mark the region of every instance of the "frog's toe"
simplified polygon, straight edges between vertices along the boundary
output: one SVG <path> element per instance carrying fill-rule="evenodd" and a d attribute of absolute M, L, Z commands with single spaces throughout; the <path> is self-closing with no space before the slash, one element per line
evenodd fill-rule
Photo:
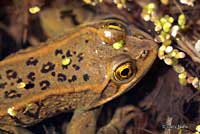
<path fill-rule="evenodd" d="M 122 134 L 127 124 L 135 118 L 138 114 L 139 111 L 140 113 L 140 110 L 133 106 L 129 105 L 129 106 L 122 107 L 117 109 L 110 123 L 100 129 L 97 134 L 111 134 L 109 133 L 116 134 Z"/>

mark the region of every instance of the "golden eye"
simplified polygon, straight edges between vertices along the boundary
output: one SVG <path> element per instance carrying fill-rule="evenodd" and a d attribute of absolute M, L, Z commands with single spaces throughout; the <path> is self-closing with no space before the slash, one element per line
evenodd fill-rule
<path fill-rule="evenodd" d="M 137 70 L 136 61 L 133 59 L 128 55 L 124 54 L 119 54 L 121 55 L 117 55 L 113 57 L 112 58 L 108 65 L 109 65 L 108 68 L 108 73 L 110 74 L 111 78 L 112 81 L 117 84 L 120 84 L 128 82 L 135 76 Z"/>
<path fill-rule="evenodd" d="M 115 70 L 113 74 L 115 76 L 113 76 L 115 80 L 120 81 L 129 79 L 135 72 L 135 71 L 132 67 L 132 63 L 126 63 L 120 66 Z"/>

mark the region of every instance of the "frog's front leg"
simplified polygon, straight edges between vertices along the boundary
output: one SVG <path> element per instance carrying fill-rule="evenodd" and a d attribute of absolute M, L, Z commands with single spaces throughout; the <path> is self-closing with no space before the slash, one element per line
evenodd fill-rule
<path fill-rule="evenodd" d="M 67 128 L 67 133 L 65 134 L 95 134 L 96 132 L 96 124 L 97 120 L 102 108 L 100 107 L 94 109 L 83 111 L 85 110 L 77 110 L 75 111 L 73 116 Z"/>
<path fill-rule="evenodd" d="M 96 133 L 99 134 L 123 134 L 125 128 L 128 123 L 132 120 L 139 114 L 136 113 L 140 112 L 139 109 L 135 108 L 136 107 L 129 105 L 131 106 L 126 106 L 118 108 L 115 113 L 111 121 L 105 126 L 99 129 L 100 130 Z"/>
<path fill-rule="evenodd" d="M 33 133 L 29 131 L 29 130 L 25 128 L 12 126 L 4 125 L 0 125 L 0 134 L 33 134 Z"/>

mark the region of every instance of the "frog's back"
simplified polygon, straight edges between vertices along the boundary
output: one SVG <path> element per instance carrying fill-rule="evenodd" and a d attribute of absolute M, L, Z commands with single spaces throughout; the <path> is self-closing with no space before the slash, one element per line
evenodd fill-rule
<path fill-rule="evenodd" d="M 109 50 L 102 47 L 102 43 L 94 31 L 94 29 L 89 27 L 80 28 L 79 32 L 73 34 L 69 34 L 67 38 L 63 38 L 44 45 L 32 52 L 18 54 L 10 57 L 0 62 L 0 108 L 1 106 L 0 117 L 6 114 L 9 114 L 14 117 L 12 114 L 16 113 L 18 117 L 23 116 L 30 116 L 33 120 L 22 117 L 20 118 L 28 120 L 20 121 L 26 124 L 36 119 L 33 118 L 44 118 L 49 115 L 51 116 L 51 112 L 57 112 L 65 110 L 65 111 L 74 109 L 78 107 L 83 107 L 90 104 L 93 101 L 99 97 L 98 91 L 106 83 L 105 53 L 109 53 Z M 4 122 L 3 117 L 0 122 Z M 40 115 L 37 114 L 40 109 Z M 50 110 L 46 110 L 47 107 Z M 8 122 L 6 118 L 6 122 Z"/>

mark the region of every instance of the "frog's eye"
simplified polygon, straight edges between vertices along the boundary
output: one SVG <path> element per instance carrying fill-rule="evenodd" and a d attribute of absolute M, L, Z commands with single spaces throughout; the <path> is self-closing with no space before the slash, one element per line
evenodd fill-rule
<path fill-rule="evenodd" d="M 120 60 L 119 63 L 115 64 L 114 66 L 113 64 L 112 73 L 111 79 L 116 83 L 125 83 L 131 80 L 135 75 L 137 69 L 136 68 L 136 64 L 134 60 L 129 57 L 125 57 L 125 55 L 120 56 L 117 60 Z M 116 63 L 116 61 L 114 62 Z"/>
<path fill-rule="evenodd" d="M 103 25 L 103 26 L 99 28 L 99 34 L 103 41 L 108 44 L 112 45 L 113 43 L 121 41 L 125 41 L 126 35 L 126 28 L 125 24 L 122 23 L 118 21 L 115 21 L 111 22 L 107 22 L 104 24 Z"/>
<path fill-rule="evenodd" d="M 118 81 L 121 81 L 129 79 L 135 72 L 133 71 L 135 71 L 132 67 L 132 63 L 126 63 L 124 64 L 123 64 L 117 68 L 113 74 L 114 79 Z"/>

